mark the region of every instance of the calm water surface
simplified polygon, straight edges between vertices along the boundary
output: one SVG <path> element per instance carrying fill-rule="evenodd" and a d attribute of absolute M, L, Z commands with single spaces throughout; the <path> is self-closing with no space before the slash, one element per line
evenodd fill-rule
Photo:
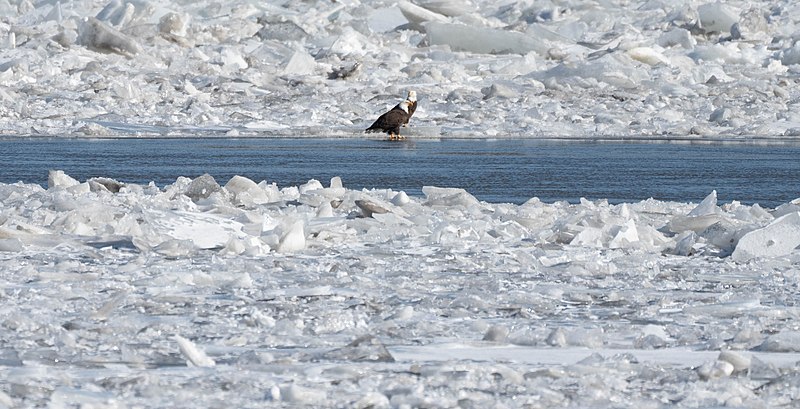
<path fill-rule="evenodd" d="M 60 169 L 80 181 L 97 176 L 109 177 L 124 182 L 145 184 L 153 181 L 160 186 L 173 183 L 178 176 L 195 177 L 209 172 L 221 185 L 234 175 L 277 183 L 279 187 L 299 185 L 313 178 L 327 184 L 332 176 L 341 176 L 345 186 L 352 189 L 371 188 L 390 188 L 421 196 L 422 186 L 462 187 L 484 201 L 521 203 L 535 196 L 547 202 L 561 200 L 576 202 L 581 197 L 619 202 L 634 202 L 650 198 L 697 203 L 715 188 L 721 201 L 736 200 L 773 207 L 800 197 L 800 145 L 698 144 L 654 144 L 571 142 L 531 140 L 459 140 L 392 142 L 352 139 L 118 139 L 96 140 L 57 139 L 0 139 L 0 183 L 22 182 L 46 185 L 48 169 Z"/>

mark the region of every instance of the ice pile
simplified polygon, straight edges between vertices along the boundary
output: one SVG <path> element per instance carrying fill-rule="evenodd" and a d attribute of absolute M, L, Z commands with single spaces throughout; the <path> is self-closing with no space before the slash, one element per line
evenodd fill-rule
<path fill-rule="evenodd" d="M 561 201 L 549 205 L 534 198 L 521 205 L 485 203 L 459 188 L 423 187 L 424 200 L 391 190 L 353 191 L 343 187 L 340 177 L 333 178 L 328 188 L 315 179 L 300 186 L 280 188 L 263 180 L 259 183 L 238 175 L 222 186 L 208 173 L 194 179 L 181 177 L 165 188 L 128 184 L 106 178 L 93 178 L 81 183 L 60 171 L 50 171 L 47 190 L 35 185 L 2 185 L 5 206 L 26 209 L 18 213 L 4 212 L 4 246 L 7 251 L 24 251 L 27 245 L 37 246 L 57 240 L 70 240 L 119 243 L 125 241 L 142 253 L 155 252 L 175 257 L 188 256 L 200 250 L 215 250 L 223 254 L 259 256 L 272 252 L 323 251 L 339 243 L 365 242 L 396 243 L 399 248 L 486 242 L 495 246 L 518 247 L 528 241 L 539 247 L 566 246 L 688 256 L 713 255 L 744 263 L 752 259 L 793 256 L 800 245 L 800 203 L 791 202 L 770 210 L 733 202 L 719 207 L 715 190 L 693 209 L 687 204 L 671 205 L 651 199 L 639 203 L 612 205 L 603 200 L 594 202 L 584 199 L 577 206 Z"/>
<path fill-rule="evenodd" d="M 776 407 L 796 400 L 800 335 L 794 323 L 800 316 L 796 300 L 800 203 L 787 203 L 774 209 L 718 202 L 714 191 L 700 204 L 647 201 L 611 205 L 605 201 L 543 203 L 535 198 L 521 205 L 483 203 L 463 189 L 426 186 L 421 198 L 388 189 L 351 190 L 340 178 L 285 187 L 237 176 L 221 184 L 213 176 L 181 177 L 168 186 L 140 185 L 99 177 L 80 182 L 58 170 L 50 172 L 47 188 L 31 183 L 0 184 L 0 325 L 6 331 L 0 351 L 0 403 L 9 406 L 163 406 L 188 398 L 198 406 L 257 406 L 270 401 L 286 405 L 378 407 L 491 405 L 594 406 L 610 401 L 641 407 L 668 401 L 683 407 L 735 406 Z"/>
<path fill-rule="evenodd" d="M 78 1 L 0 2 L 0 130 L 4 134 L 89 135 L 191 135 L 358 136 L 375 116 L 396 103 L 412 87 L 420 94 L 420 107 L 408 135 L 420 137 L 627 137 L 664 138 L 795 137 L 800 135 L 797 76 L 800 69 L 800 5 L 789 0 L 715 2 L 706 0 L 585 3 L 581 2 L 452 0 L 296 2 L 274 1 Z"/>

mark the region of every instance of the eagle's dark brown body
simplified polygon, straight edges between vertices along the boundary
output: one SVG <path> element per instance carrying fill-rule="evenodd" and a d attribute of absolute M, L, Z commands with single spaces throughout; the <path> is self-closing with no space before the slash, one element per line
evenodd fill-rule
<path fill-rule="evenodd" d="M 381 115 L 365 132 L 384 132 L 390 135 L 391 140 L 401 139 L 400 132 L 400 128 L 407 125 L 411 117 L 415 112 L 417 104 L 415 91 L 410 91 L 406 100 L 400 103 L 387 112 Z"/>

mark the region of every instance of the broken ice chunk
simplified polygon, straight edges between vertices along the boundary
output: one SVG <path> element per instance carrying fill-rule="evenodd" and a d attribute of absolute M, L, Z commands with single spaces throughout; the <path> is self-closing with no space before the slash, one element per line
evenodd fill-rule
<path fill-rule="evenodd" d="M 626 54 L 631 58 L 635 60 L 651 66 L 662 64 L 669 66 L 670 62 L 668 58 L 661 53 L 661 52 L 650 47 L 635 47 L 626 51 Z"/>
<path fill-rule="evenodd" d="M 358 409 L 373 408 L 387 408 L 392 407 L 390 400 L 387 396 L 379 392 L 369 392 L 356 402 L 355 402 L 353 407 Z"/>
<path fill-rule="evenodd" d="M 721 378 L 729 376 L 733 373 L 734 367 L 731 363 L 718 360 L 714 362 L 708 362 L 697 368 L 697 372 L 700 378 L 704 380 L 708 380 Z"/>
<path fill-rule="evenodd" d="M 368 26 L 373 32 L 380 33 L 392 31 L 392 30 L 409 22 L 404 16 L 401 10 L 395 6 L 391 8 L 384 8 L 378 9 L 371 13 L 371 14 L 367 20 Z"/>
<path fill-rule="evenodd" d="M 689 50 L 693 49 L 697 42 L 688 30 L 681 28 L 675 28 L 659 36 L 657 42 L 660 47 L 670 47 L 678 45 Z"/>
<path fill-rule="evenodd" d="M 292 56 L 286 64 L 282 73 L 284 75 L 308 75 L 314 73 L 316 66 L 316 62 L 313 57 L 306 52 L 298 49 Z"/>
<path fill-rule="evenodd" d="M 493 98 L 504 99 L 512 99 L 518 97 L 518 92 L 511 86 L 506 84 L 500 83 L 495 83 L 490 86 L 481 89 L 482 94 L 484 95 L 483 99 L 485 100 Z"/>
<path fill-rule="evenodd" d="M 140 240 L 143 244 L 148 243 L 153 247 L 171 239 L 191 241 L 193 245 L 203 249 L 221 248 L 233 237 L 244 237 L 242 224 L 233 220 L 213 214 L 189 212 L 184 211 L 147 209 L 142 215 L 144 229 Z"/>
<path fill-rule="evenodd" d="M 609 243 L 609 248 L 625 248 L 630 247 L 631 244 L 639 241 L 639 235 L 635 223 L 633 219 L 629 219 L 626 224 L 620 227 L 617 233 Z"/>
<path fill-rule="evenodd" d="M 489 328 L 486 332 L 483 338 L 483 341 L 500 342 L 505 342 L 507 339 L 510 331 L 507 326 L 501 325 L 494 325 Z"/>
<path fill-rule="evenodd" d="M 447 16 L 454 17 L 472 13 L 475 11 L 475 6 L 468 0 L 417 0 L 416 3 L 428 10 Z"/>
<path fill-rule="evenodd" d="M 80 28 L 80 43 L 90 49 L 101 52 L 109 52 L 116 53 L 127 56 L 132 56 L 137 54 L 141 51 L 141 47 L 135 40 L 93 17 L 88 17 Z"/>
<path fill-rule="evenodd" d="M 675 216 L 668 224 L 669 230 L 676 233 L 680 233 L 689 230 L 699 233 L 715 223 L 719 222 L 723 218 L 719 215 L 720 211 L 717 205 L 717 193 L 714 189 L 707 197 L 686 216 Z"/>
<path fill-rule="evenodd" d="M 284 16 L 264 16 L 257 19 L 257 23 L 262 24 L 262 28 L 255 34 L 263 40 L 287 41 L 301 41 L 309 34 L 301 27 L 295 23 L 287 20 Z"/>
<path fill-rule="evenodd" d="M 712 192 L 696 207 L 687 215 L 690 216 L 700 216 L 719 213 L 719 209 L 717 207 L 717 194 L 716 190 L 712 190 Z"/>
<path fill-rule="evenodd" d="M 48 189 L 52 189 L 57 187 L 66 188 L 78 185 L 81 183 L 66 174 L 61 170 L 50 170 L 48 176 Z"/>
<path fill-rule="evenodd" d="M 125 25 L 131 21 L 136 10 L 134 5 L 128 2 L 123 2 L 120 0 L 111 0 L 96 16 L 97 19 L 117 27 L 120 27 Z"/>
<path fill-rule="evenodd" d="M 541 55 L 546 55 L 548 50 L 552 47 L 548 42 L 518 32 L 471 26 L 438 22 L 429 22 L 424 25 L 430 45 L 448 45 L 454 50 L 490 54 L 525 54 L 534 51 Z"/>
<path fill-rule="evenodd" d="M 776 257 L 789 254 L 795 250 L 800 244 L 800 211 L 782 216 L 775 220 L 765 227 L 749 232 L 742 236 L 732 254 L 731 258 L 736 261 L 743 262 L 758 257 Z"/>
<path fill-rule="evenodd" d="M 187 34 L 187 26 L 188 28 L 187 19 L 182 15 L 174 12 L 170 12 L 161 17 L 158 24 L 158 31 L 163 38 L 184 46 L 190 45 L 186 38 Z"/>
<path fill-rule="evenodd" d="M 407 204 L 410 202 L 410 198 L 408 196 L 404 191 L 401 191 L 394 195 L 390 202 L 396 206 L 402 206 Z"/>
<path fill-rule="evenodd" d="M 96 192 L 105 191 L 113 193 L 118 193 L 125 185 L 125 184 L 110 178 L 102 177 L 95 177 L 86 181 L 89 185 L 92 192 Z"/>
<path fill-rule="evenodd" d="M 800 43 L 793 45 L 793 48 L 788 48 L 780 52 L 781 62 L 785 66 L 792 65 L 800 64 Z"/>
<path fill-rule="evenodd" d="M 427 22 L 445 22 L 449 21 L 447 17 L 427 9 L 411 3 L 407 1 L 400 1 L 397 5 L 405 18 L 409 22 L 411 27 L 418 30 L 427 30 L 427 26 L 423 28 L 423 24 Z"/>
<path fill-rule="evenodd" d="M 718 357 L 718 361 L 722 361 L 730 363 L 733 367 L 734 372 L 741 372 L 745 371 L 749 369 L 751 364 L 751 357 L 742 354 L 738 352 L 726 350 L 725 351 L 721 351 Z"/>
<path fill-rule="evenodd" d="M 199 201 L 199 200 L 208 198 L 213 193 L 221 191 L 221 187 L 212 176 L 206 173 L 201 176 L 194 179 L 191 182 L 183 193 L 195 202 Z"/>
<path fill-rule="evenodd" d="M 51 38 L 58 44 L 65 48 L 68 48 L 75 44 L 78 39 L 78 34 L 75 30 L 63 28 L 60 32 L 56 34 Z M 12 46 L 8 48 L 13 48 Z M 13 35 L 14 33 L 10 33 Z"/>
<path fill-rule="evenodd" d="M 345 65 L 341 66 L 337 68 L 333 68 L 327 77 L 330 79 L 345 79 L 351 77 L 355 75 L 359 72 L 361 66 L 361 62 L 355 62 Z"/>
<path fill-rule="evenodd" d="M 250 179 L 239 175 L 234 175 L 225 186 L 225 190 L 233 194 L 235 203 L 250 206 L 267 203 L 277 200 L 272 200 L 264 189 Z"/>
<path fill-rule="evenodd" d="M 300 386 L 293 383 L 280 389 L 279 395 L 281 399 L 299 406 L 306 406 L 310 407 L 317 406 L 319 407 L 324 406 L 325 403 L 329 403 L 325 389 L 313 389 Z"/>
<path fill-rule="evenodd" d="M 330 351 L 322 355 L 323 358 L 333 360 L 340 360 L 358 362 L 395 362 L 394 358 L 381 341 L 372 335 L 365 335 L 356 339 L 344 347 Z"/>
<path fill-rule="evenodd" d="M 692 255 L 695 251 L 694 247 L 697 242 L 698 236 L 694 231 L 688 230 L 678 235 L 675 240 L 675 246 L 671 254 L 687 256 Z"/>
<path fill-rule="evenodd" d="M 730 32 L 731 26 L 739 21 L 739 13 L 731 7 L 721 2 L 716 2 L 701 5 L 697 9 L 701 27 L 707 32 Z"/>
<path fill-rule="evenodd" d="M 462 206 L 465 208 L 469 208 L 476 205 L 479 205 L 479 201 L 465 190 L 460 188 L 443 188 L 431 186 L 425 186 L 421 189 L 426 196 L 425 206 Z"/>
<path fill-rule="evenodd" d="M 356 206 L 361 210 L 363 217 L 367 218 L 371 217 L 375 214 L 384 214 L 390 212 L 390 210 L 376 203 L 369 200 L 364 199 L 362 200 L 355 200 Z"/>
<path fill-rule="evenodd" d="M 0 238 L 0 252 L 21 252 L 24 248 L 22 242 L 17 238 Z"/>
<path fill-rule="evenodd" d="M 209 357 L 192 342 L 189 340 L 178 335 L 175 335 L 174 338 L 177 343 L 182 354 L 187 358 L 187 362 L 190 366 L 205 367 L 211 367 L 215 366 L 215 361 Z"/>
<path fill-rule="evenodd" d="M 187 33 L 187 23 L 186 18 L 179 14 L 174 12 L 170 12 L 161 17 L 158 26 L 159 31 L 162 35 L 167 34 L 175 36 L 185 37 Z"/>
<path fill-rule="evenodd" d="M 754 349 L 759 351 L 774 352 L 800 352 L 800 332 L 788 330 L 784 330 L 776 334 L 771 335 L 760 345 Z"/>
<path fill-rule="evenodd" d="M 278 245 L 277 250 L 279 252 L 294 252 L 299 251 L 305 248 L 306 244 L 304 225 L 304 221 L 296 221 L 290 226 L 282 236 Z"/>

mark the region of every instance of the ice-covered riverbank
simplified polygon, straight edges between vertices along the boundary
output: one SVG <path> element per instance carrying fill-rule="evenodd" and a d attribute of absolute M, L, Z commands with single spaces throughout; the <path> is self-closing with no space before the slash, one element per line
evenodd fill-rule
<path fill-rule="evenodd" d="M 798 71 L 800 54 L 797 37 L 800 6 L 791 1 L 713 3 L 704 1 L 582 2 L 517 1 L 495 2 L 461 0 L 423 1 L 209 2 L 85 1 L 0 2 L 0 123 L 4 134 L 87 135 L 162 135 L 359 136 L 373 118 L 403 97 L 407 88 L 418 90 L 421 105 L 407 134 L 418 137 L 581 137 L 592 136 L 793 137 L 800 134 Z"/>
<path fill-rule="evenodd" d="M 74 404 L 153 407 L 166 406 L 263 406 L 448 407 L 479 406 L 584 407 L 598 405 L 703 407 L 724 405 L 765 408 L 791 404 L 798 396 L 797 272 L 800 205 L 790 202 L 773 209 L 718 202 L 713 192 L 700 204 L 654 201 L 610 205 L 602 201 L 544 203 L 533 199 L 522 205 L 482 203 L 461 189 L 426 187 L 422 198 L 387 189 L 351 190 L 339 179 L 287 187 L 235 177 L 219 185 L 212 177 L 180 178 L 164 189 L 100 178 L 79 182 L 60 172 L 52 172 L 48 188 L 30 184 L 0 184 L 0 282 L 4 331 L 0 360 L 0 404 L 66 406 Z"/>

